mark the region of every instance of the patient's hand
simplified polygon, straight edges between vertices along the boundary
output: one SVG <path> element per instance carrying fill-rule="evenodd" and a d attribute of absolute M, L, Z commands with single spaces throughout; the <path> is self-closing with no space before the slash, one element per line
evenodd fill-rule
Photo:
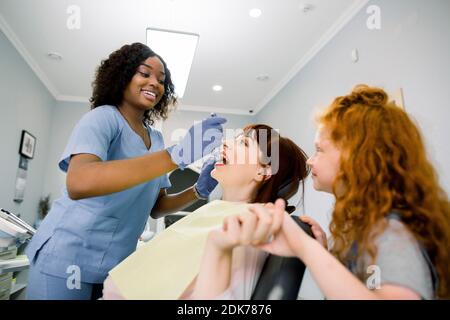
<path fill-rule="evenodd" d="M 285 211 L 285 202 L 280 199 L 273 204 L 268 204 L 264 206 L 264 210 L 276 212 L 283 215 L 282 224 L 278 231 L 274 235 L 272 241 L 268 243 L 258 245 L 257 247 L 269 253 L 274 254 L 279 256 L 292 257 L 298 256 L 298 251 L 301 250 L 303 243 L 310 238 Z"/>
<path fill-rule="evenodd" d="M 238 216 L 230 216 L 225 218 L 221 229 L 218 229 L 211 231 L 208 237 L 208 242 L 216 249 L 223 251 L 232 251 L 233 248 L 239 245 L 239 234 L 241 233 L 241 229 Z"/>
<path fill-rule="evenodd" d="M 216 248 L 222 251 L 232 251 L 233 248 L 244 245 L 257 245 L 265 243 L 269 240 L 270 236 L 274 235 L 281 227 L 284 212 L 273 210 L 269 210 L 260 204 L 255 204 L 249 207 L 249 211 L 241 214 L 240 215 L 230 216 L 225 219 L 221 229 L 211 231 L 208 238 L 208 243 L 215 245 Z"/>
<path fill-rule="evenodd" d="M 245 245 L 257 245 L 262 243 L 266 243 L 270 236 L 276 233 L 281 226 L 284 212 L 266 209 L 260 204 L 249 206 L 249 210 L 241 214 L 232 216 L 225 218 L 222 227 L 209 233 L 207 242 L 205 246 L 205 250 L 197 280 L 193 291 L 190 295 L 190 299 L 208 299 L 224 293 L 231 283 L 232 255 L 233 249 L 238 246 Z"/>

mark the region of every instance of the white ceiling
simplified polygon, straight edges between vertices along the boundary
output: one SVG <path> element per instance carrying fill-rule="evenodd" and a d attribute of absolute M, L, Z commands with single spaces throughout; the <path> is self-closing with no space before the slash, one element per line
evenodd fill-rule
<path fill-rule="evenodd" d="M 124 44 L 135 42 L 145 42 L 146 28 L 150 27 L 197 33 L 200 38 L 186 91 L 180 105 L 180 109 L 242 114 L 248 114 L 252 108 L 255 115 L 299 71 L 368 1 L 365 0 L 149 0 L 0 0 L 0 27 L 56 99 L 71 101 L 87 101 L 91 93 L 91 85 L 95 70 L 101 60 Z M 66 23 L 70 15 L 66 9 L 71 5 L 77 5 L 80 9 L 81 26 L 78 30 L 69 30 Z M 257 20 L 249 16 L 249 10 L 256 7 L 262 9 L 262 14 Z M 49 52 L 59 52 L 64 58 L 60 61 L 54 61 L 45 56 Z M 314 5 L 314 10 L 305 14 L 299 7 L 303 2 Z M 269 80 L 263 82 L 256 80 L 257 75 L 269 74 Z M 223 91 L 218 93 L 211 90 L 214 84 L 223 85 Z"/>

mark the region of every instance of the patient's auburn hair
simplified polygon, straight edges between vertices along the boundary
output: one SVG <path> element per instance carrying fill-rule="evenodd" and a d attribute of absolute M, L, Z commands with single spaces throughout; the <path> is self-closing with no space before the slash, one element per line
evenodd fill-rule
<path fill-rule="evenodd" d="M 259 186 L 255 198 L 250 202 L 255 203 L 261 203 L 274 202 L 279 198 L 277 195 L 280 188 L 290 182 L 289 190 L 286 194 L 291 198 L 298 190 L 301 183 L 302 185 L 302 193 L 304 189 L 304 180 L 308 175 L 310 170 L 307 164 L 307 156 L 305 152 L 290 139 L 280 136 L 279 133 L 269 126 L 261 124 L 248 125 L 243 130 L 244 134 L 248 134 L 252 133 L 256 139 L 259 146 L 264 155 L 272 158 L 276 158 L 278 162 L 278 170 L 267 179 L 262 182 Z M 272 152 L 278 152 L 278 157 L 273 157 Z M 268 148 L 261 149 L 263 144 Z M 267 165 L 274 165 L 270 161 Z M 267 141 L 260 141 L 264 139 Z"/>
<path fill-rule="evenodd" d="M 344 263 L 353 258 L 349 251 L 353 243 L 357 243 L 356 259 L 368 252 L 373 262 L 376 258 L 377 252 L 374 239 L 384 231 L 387 225 L 386 216 L 393 211 L 399 213 L 404 224 L 420 243 L 425 247 L 438 274 L 439 280 L 438 297 L 449 298 L 450 282 L 450 208 L 448 198 L 444 190 L 439 186 L 437 174 L 427 157 L 421 133 L 406 112 L 393 102 L 389 102 L 387 93 L 379 88 L 358 85 L 349 95 L 337 98 L 317 120 L 330 134 L 330 138 L 341 151 L 340 168 L 334 183 L 335 206 L 330 227 L 334 242 L 333 253 Z M 343 186 L 344 192 L 336 194 L 336 185 Z"/>

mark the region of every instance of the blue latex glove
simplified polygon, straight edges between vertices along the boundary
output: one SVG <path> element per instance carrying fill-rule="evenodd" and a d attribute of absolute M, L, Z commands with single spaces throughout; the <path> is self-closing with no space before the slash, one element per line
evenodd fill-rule
<path fill-rule="evenodd" d="M 213 190 L 214 190 L 218 183 L 218 181 L 214 179 L 211 175 L 211 171 L 215 168 L 214 167 L 216 161 L 214 158 L 210 158 L 210 159 L 204 162 L 200 175 L 195 186 L 197 193 L 203 198 L 207 198 Z"/>
<path fill-rule="evenodd" d="M 182 170 L 188 165 L 210 153 L 222 143 L 223 131 L 222 124 L 226 123 L 227 119 L 219 117 L 210 117 L 192 126 L 181 141 L 177 144 L 166 149 L 169 153 L 173 162 L 178 165 L 178 166 Z"/>

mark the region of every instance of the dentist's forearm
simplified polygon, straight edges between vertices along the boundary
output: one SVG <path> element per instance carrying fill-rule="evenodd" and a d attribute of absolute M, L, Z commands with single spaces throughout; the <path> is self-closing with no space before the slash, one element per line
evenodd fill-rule
<path fill-rule="evenodd" d="M 193 190 L 193 186 L 179 193 L 168 195 L 163 195 L 159 197 L 152 210 L 151 214 L 152 218 L 157 219 L 169 214 L 182 210 L 187 207 L 193 204 L 199 200 L 196 196 Z"/>
<path fill-rule="evenodd" d="M 67 188 L 70 198 L 76 200 L 119 192 L 149 181 L 169 172 L 177 167 L 172 161 L 170 156 L 166 150 L 161 151 L 130 159 L 107 161 L 101 161 L 97 156 L 90 154 L 81 154 L 73 156 L 70 162 L 66 180 Z"/>

